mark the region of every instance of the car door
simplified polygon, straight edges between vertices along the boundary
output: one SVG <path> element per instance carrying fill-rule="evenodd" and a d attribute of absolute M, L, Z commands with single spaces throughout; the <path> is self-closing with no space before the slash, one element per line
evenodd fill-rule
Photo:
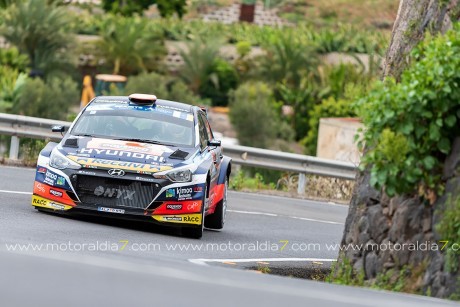
<path fill-rule="evenodd" d="M 200 112 L 198 114 L 199 127 L 200 139 L 200 143 L 202 158 L 207 162 L 206 160 L 210 160 L 209 161 L 210 180 L 208 205 L 207 204 L 206 209 L 213 204 L 214 194 L 214 189 L 217 183 L 218 178 L 219 174 L 219 168 L 220 164 L 218 158 L 218 154 L 214 147 L 209 147 L 208 142 L 212 137 L 212 131 L 210 131 L 209 124 L 204 113 Z"/>

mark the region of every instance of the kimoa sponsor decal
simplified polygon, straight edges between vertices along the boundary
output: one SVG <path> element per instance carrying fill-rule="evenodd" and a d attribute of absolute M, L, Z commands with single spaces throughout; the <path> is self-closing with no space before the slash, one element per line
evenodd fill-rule
<path fill-rule="evenodd" d="M 183 214 L 179 215 L 153 215 L 152 217 L 156 220 L 162 222 L 169 222 L 176 223 L 191 224 L 200 225 L 202 221 L 202 215 L 200 214 Z"/>
<path fill-rule="evenodd" d="M 168 198 L 176 198 L 176 196 L 178 200 L 187 200 L 192 199 L 193 187 L 179 187 L 175 188 L 167 189 L 165 193 L 165 197 Z"/>
<path fill-rule="evenodd" d="M 110 169 L 115 167 L 122 170 L 148 174 L 164 171 L 172 169 L 172 167 L 168 166 L 151 165 L 147 164 L 132 162 L 119 161 L 94 158 L 88 158 L 69 155 L 70 156 L 66 156 L 73 161 L 78 163 L 85 167 L 96 168 Z"/>
<path fill-rule="evenodd" d="M 52 201 L 36 195 L 32 195 L 32 204 L 33 206 L 47 208 L 55 210 L 68 210 L 72 208 L 72 206 L 67 205 Z"/>

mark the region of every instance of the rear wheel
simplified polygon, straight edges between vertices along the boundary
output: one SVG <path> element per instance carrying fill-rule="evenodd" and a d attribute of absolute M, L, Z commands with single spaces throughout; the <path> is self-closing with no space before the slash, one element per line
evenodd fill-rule
<path fill-rule="evenodd" d="M 223 197 L 222 199 L 216 206 L 215 212 L 212 214 L 207 216 L 205 222 L 205 227 L 213 229 L 222 229 L 224 226 L 226 217 L 227 205 L 227 199 L 228 181 L 228 177 L 226 177 L 224 185 Z"/>

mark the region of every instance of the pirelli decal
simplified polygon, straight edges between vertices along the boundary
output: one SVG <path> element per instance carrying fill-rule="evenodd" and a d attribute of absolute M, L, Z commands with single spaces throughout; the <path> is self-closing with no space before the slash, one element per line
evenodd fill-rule
<path fill-rule="evenodd" d="M 46 199 L 42 197 L 33 194 L 32 199 L 32 205 L 37 207 L 41 207 L 56 210 L 66 211 L 74 207 L 67 205 L 51 200 Z"/>
<path fill-rule="evenodd" d="M 202 215 L 200 214 L 183 214 L 179 215 L 153 215 L 152 217 L 156 220 L 162 222 L 178 223 L 185 224 L 190 224 L 201 225 L 202 219 Z"/>
<path fill-rule="evenodd" d="M 80 157 L 70 155 L 66 157 L 72 160 L 87 168 L 104 168 L 102 169 L 116 168 L 128 171 L 131 171 L 139 173 L 148 174 L 164 171 L 172 169 L 172 166 L 153 165 L 133 162 L 111 160 L 92 158 Z"/>

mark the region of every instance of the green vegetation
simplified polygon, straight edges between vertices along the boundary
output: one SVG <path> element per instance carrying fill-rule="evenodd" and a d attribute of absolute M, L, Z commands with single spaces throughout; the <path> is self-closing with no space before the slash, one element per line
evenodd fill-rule
<path fill-rule="evenodd" d="M 0 50 L 0 111 L 65 119 L 71 114 L 66 114 L 72 106 L 77 108 L 82 74 L 110 73 L 126 75 L 129 79 L 125 89 L 110 89 L 107 94 L 128 94 L 132 92 L 151 92 L 161 98 L 182 101 L 200 105 L 231 107 L 230 116 L 242 144 L 288 151 L 302 151 L 315 155 L 319 117 L 324 116 L 354 116 L 353 102 L 367 92 L 367 87 L 378 75 L 376 56 L 383 54 L 387 41 L 386 35 L 377 29 L 330 21 L 322 24 L 302 21 L 294 27 L 263 27 L 246 23 L 227 24 L 203 22 L 196 16 L 209 10 L 231 4 L 228 0 L 191 1 L 186 7 L 186 1 L 144 0 L 127 1 L 105 0 L 100 7 L 88 4 L 64 4 L 60 1 L 38 0 L 1 1 L 0 32 L 11 44 L 10 48 Z M 274 0 L 269 3 L 284 13 L 294 6 L 297 13 L 309 15 L 304 6 L 294 1 Z M 166 64 L 165 57 L 172 43 L 184 62 L 177 66 Z M 331 52 L 350 53 L 348 64 L 330 64 L 326 58 Z M 169 18 L 147 18 L 142 12 L 155 3 L 161 15 Z M 353 53 L 368 53 L 370 63 L 363 63 Z M 268 178 L 275 180 L 270 172 L 258 171 Z M 98 37 L 81 36 L 75 40 L 77 34 L 97 35 Z M 361 91 L 349 91 L 359 85 L 363 85 Z M 61 96 L 66 99 L 51 99 L 52 95 Z M 180 18 L 188 10 L 188 17 Z"/>
<path fill-rule="evenodd" d="M 233 92 L 230 107 L 230 116 L 237 132 L 239 141 L 243 145 L 257 147 L 268 147 L 269 143 L 275 138 L 277 131 L 277 116 L 273 107 L 273 92 L 267 84 L 259 82 L 253 83 L 246 83 L 240 86 L 237 90 Z"/>
<path fill-rule="evenodd" d="M 60 119 L 65 120 L 67 115 L 68 108 L 75 97 L 78 97 L 79 92 L 77 88 L 77 84 L 70 78 L 68 77 L 63 79 L 59 78 L 51 78 L 44 81 L 41 79 L 28 79 L 22 86 L 20 94 L 12 107 L 12 112 L 18 114 L 41 117 L 43 118 Z"/>
<path fill-rule="evenodd" d="M 180 19 L 186 12 L 186 0 L 132 0 L 128 1 L 114 0 L 102 0 L 102 6 L 105 11 L 126 16 L 131 16 L 134 14 L 138 14 L 142 15 L 143 11 L 149 8 L 152 4 L 157 4 L 158 9 L 162 17 L 171 17 L 175 12 Z"/>
<path fill-rule="evenodd" d="M 166 51 L 164 47 L 161 35 L 144 19 L 137 17 L 128 18 L 110 17 L 102 23 L 100 34 L 101 39 L 97 45 L 102 55 L 111 65 L 113 74 L 121 74 L 128 75 L 137 73 L 150 71 L 157 67 L 160 60 Z"/>
<path fill-rule="evenodd" d="M 375 278 L 366 280 L 364 271 L 362 270 L 358 272 L 354 269 L 349 260 L 345 257 L 344 261 L 333 264 L 331 272 L 325 279 L 326 282 L 344 285 L 349 285 L 361 287 L 365 286 L 376 289 L 417 294 L 421 294 L 422 292 L 420 281 L 427 267 L 426 261 L 416 267 L 404 266 L 400 269 L 394 268 L 390 269 L 383 273 L 378 274 Z"/>
<path fill-rule="evenodd" d="M 0 27 L 0 35 L 2 35 L 22 53 L 28 56 L 32 73 L 39 76 L 47 76 L 53 73 L 57 73 L 61 74 L 63 70 L 67 70 L 72 69 L 73 65 L 71 57 L 72 53 L 72 45 L 75 43 L 70 28 L 71 21 L 65 8 L 54 4 L 48 4 L 46 0 L 25 0 L 16 2 L 1 12 L 0 20 L 2 20 Z"/>
<path fill-rule="evenodd" d="M 371 184 L 378 188 L 385 187 L 385 191 L 389 196 L 420 191 L 426 195 L 431 190 L 442 193 L 442 182 L 441 178 L 443 162 L 450 151 L 453 139 L 458 136 L 458 120 L 460 116 L 459 90 L 460 74 L 460 57 L 454 55 L 460 54 L 460 33 L 458 26 L 442 36 L 428 38 L 411 54 L 415 62 L 403 73 L 400 84 L 392 80 L 377 83 L 374 89 L 356 105 L 358 113 L 366 127 L 361 144 L 366 144 L 368 150 L 363 160 L 363 167 L 371 167 Z"/>
<path fill-rule="evenodd" d="M 453 248 L 453 244 L 460 245 L 460 196 L 458 193 L 455 197 L 449 196 L 445 206 L 447 206 L 442 210 L 441 219 L 437 225 L 436 229 L 441 237 L 443 241 L 448 241 L 448 242 L 444 249 L 446 253 L 445 271 L 455 273 L 460 269 L 460 251 Z"/>
<path fill-rule="evenodd" d="M 353 267 L 350 262 L 346 257 L 343 262 L 337 262 L 332 265 L 331 271 L 330 275 L 326 277 L 326 282 L 344 285 L 360 286 L 364 286 L 364 282 L 365 276 L 364 271 L 357 272 Z"/>
<path fill-rule="evenodd" d="M 266 184 L 262 175 L 257 172 L 254 177 L 248 176 L 244 170 L 240 170 L 232 175 L 230 182 L 230 188 L 238 191 L 247 189 L 250 190 L 271 190 L 275 189 L 275 184 L 273 183 Z"/>

